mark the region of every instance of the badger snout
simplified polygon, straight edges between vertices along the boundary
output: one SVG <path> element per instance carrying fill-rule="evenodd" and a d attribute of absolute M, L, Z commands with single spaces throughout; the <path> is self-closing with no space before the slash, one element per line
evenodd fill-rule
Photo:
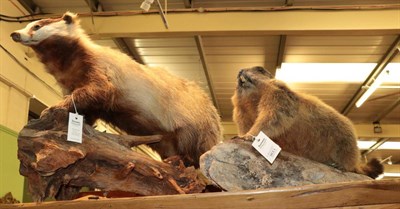
<path fill-rule="evenodd" d="M 20 33 L 16 32 L 12 32 L 14 33 L 10 33 L 12 34 L 10 35 L 15 42 L 21 42 L 21 37 Z"/>

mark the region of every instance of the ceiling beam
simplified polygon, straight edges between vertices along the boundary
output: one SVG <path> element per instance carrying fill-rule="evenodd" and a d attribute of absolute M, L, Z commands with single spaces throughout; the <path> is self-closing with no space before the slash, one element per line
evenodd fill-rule
<path fill-rule="evenodd" d="M 131 47 L 129 47 L 125 39 L 123 38 L 113 38 L 114 43 L 116 44 L 119 49 L 132 58 L 137 62 L 141 64 L 145 64 L 139 53 L 134 49 L 131 49 Z"/>
<path fill-rule="evenodd" d="M 356 130 L 357 136 L 360 138 L 400 138 L 400 132 L 399 125 L 397 124 L 380 124 L 380 125 L 382 129 L 382 133 L 375 133 L 374 130 L 374 125 L 375 124 L 372 123 L 368 124 L 354 124 L 354 126 Z"/>
<path fill-rule="evenodd" d="M 86 3 L 89 7 L 92 12 L 94 12 L 103 11 L 103 10 L 99 1 L 97 0 L 85 0 Z"/>
<path fill-rule="evenodd" d="M 285 0 L 285 6 L 293 6 L 294 4 L 294 0 Z"/>
<path fill-rule="evenodd" d="M 386 164 L 384 164 L 384 169 L 385 173 L 400 173 L 400 165 L 396 165 L 400 162 L 398 161 L 394 161 L 392 158 L 392 163 L 393 163 L 392 165 Z"/>
<path fill-rule="evenodd" d="M 185 8 L 192 8 L 192 0 L 183 0 L 183 1 Z"/>
<path fill-rule="evenodd" d="M 195 36 L 195 39 L 198 51 L 203 68 L 204 72 L 207 82 L 210 92 L 214 106 L 216 107 L 219 112 L 220 112 L 220 110 L 216 97 L 214 90 L 213 83 L 211 76 L 210 76 L 208 64 L 204 50 L 202 39 L 202 37 L 198 35 L 199 36 Z"/>
<path fill-rule="evenodd" d="M 399 106 L 400 102 L 400 98 L 397 98 L 397 100 L 381 112 L 374 120 L 374 122 L 379 122 L 384 118 L 398 106 Z"/>
<path fill-rule="evenodd" d="M 377 140 L 375 144 L 374 144 L 369 148 L 368 149 L 361 152 L 362 155 L 365 156 L 379 148 L 381 145 L 387 141 L 388 141 L 389 138 L 381 138 Z"/>
<path fill-rule="evenodd" d="M 281 35 L 280 38 L 278 50 L 276 65 L 275 70 L 274 68 L 272 74 L 275 78 L 276 71 L 280 69 L 282 64 L 286 47 L 286 40 L 287 36 L 285 35 Z"/>
<path fill-rule="evenodd" d="M 338 35 L 336 34 L 348 35 L 351 30 L 351 35 L 390 34 L 400 34 L 400 22 L 392 18 L 400 16 L 400 10 L 389 10 L 362 10 L 340 11 L 287 11 L 281 12 L 277 11 L 273 12 L 202 12 L 168 13 L 168 20 L 171 28 L 166 29 L 156 13 L 143 15 L 139 14 L 135 15 L 130 14 L 102 13 L 96 12 L 95 17 L 96 25 L 92 27 L 90 14 L 86 15 L 81 15 L 82 24 L 89 34 L 107 37 L 117 37 L 170 36 L 221 35 L 229 33 L 229 35 L 239 35 L 243 34 L 250 35 L 294 35 L 298 34 L 315 35 Z M 132 25 L 132 27 L 119 27 L 122 25 Z M 187 24 L 188 22 L 197 24 Z"/>
<path fill-rule="evenodd" d="M 144 62 L 139 54 L 136 50 L 130 48 L 127 43 L 125 39 L 120 37 L 116 37 L 112 39 L 117 46 L 121 51 L 129 56 L 141 64 L 144 64 Z M 98 0 L 85 0 L 86 4 L 88 5 L 92 12 L 103 12 L 104 10 L 101 4 Z"/>
<path fill-rule="evenodd" d="M 41 9 L 32 1 L 34 0 L 18 0 L 19 3 L 31 14 L 36 14 L 41 13 Z"/>
<path fill-rule="evenodd" d="M 347 115 L 354 107 L 357 101 L 363 94 L 366 90 L 364 87 L 368 87 L 373 83 L 376 78 L 399 52 L 400 51 L 396 48 L 399 46 L 400 42 L 400 35 L 399 35 L 388 49 L 367 78 L 359 88 L 348 103 L 345 106 L 341 112 L 343 115 Z"/>

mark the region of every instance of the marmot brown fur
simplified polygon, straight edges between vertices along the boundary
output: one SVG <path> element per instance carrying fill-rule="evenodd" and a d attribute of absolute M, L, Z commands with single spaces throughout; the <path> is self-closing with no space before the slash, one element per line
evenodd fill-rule
<path fill-rule="evenodd" d="M 274 141 L 281 146 L 283 150 L 335 167 L 344 171 L 350 171 L 365 174 L 373 178 L 375 178 L 383 172 L 383 167 L 376 158 L 363 166 L 360 165 L 360 153 L 357 146 L 355 130 L 350 120 L 317 98 L 309 95 L 295 92 L 292 90 L 283 82 L 272 78 L 271 74 L 261 66 L 241 70 L 238 75 L 237 87 L 232 100 L 234 108 L 233 115 L 233 119 L 237 123 L 239 131 L 239 136 L 249 141 L 261 131 L 262 131 Z"/>
<path fill-rule="evenodd" d="M 150 145 L 164 158 L 175 155 L 181 155 L 185 160 L 185 164 L 198 166 L 199 157 L 222 139 L 222 134 L 219 115 L 206 93 L 197 84 L 176 77 L 161 69 L 148 67 L 138 63 L 119 51 L 97 45 L 84 33 L 75 14 L 67 12 L 62 18 L 44 19 L 30 23 L 26 27 L 11 34 L 14 41 L 19 42 L 32 48 L 44 64 L 48 72 L 53 75 L 64 91 L 65 98 L 57 107 L 66 108 L 70 111 L 74 112 L 71 96 L 72 95 L 79 113 L 84 114 L 87 123 L 92 123 L 97 119 L 102 119 L 116 126 L 129 134 L 140 135 L 147 135 L 160 134 L 165 136 L 160 142 Z"/>

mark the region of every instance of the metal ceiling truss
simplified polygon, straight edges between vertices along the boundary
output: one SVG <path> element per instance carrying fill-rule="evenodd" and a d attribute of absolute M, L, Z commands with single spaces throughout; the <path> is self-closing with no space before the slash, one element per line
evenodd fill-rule
<path fill-rule="evenodd" d="M 135 49 L 131 49 L 124 38 L 117 37 L 112 39 L 119 49 L 126 54 L 141 64 L 144 64 L 144 62 L 140 55 L 139 54 Z M 85 1 L 93 13 L 94 12 L 104 12 L 104 10 L 101 4 L 98 0 L 85 0 Z"/>
<path fill-rule="evenodd" d="M 381 138 L 377 140 L 375 144 L 374 144 L 368 149 L 361 152 L 362 157 L 363 156 L 367 156 L 370 153 L 376 150 L 377 149 L 383 144 L 390 139 L 388 138 Z"/>
<path fill-rule="evenodd" d="M 282 64 L 285 52 L 286 46 L 286 42 L 287 36 L 285 35 L 281 35 L 280 38 L 278 51 L 276 65 L 275 70 L 274 68 L 272 74 L 275 78 L 276 71 L 280 69 Z"/>
<path fill-rule="evenodd" d="M 388 49 L 384 55 L 377 64 L 376 66 L 364 82 L 346 105 L 344 109 L 340 112 L 344 115 L 347 115 L 354 107 L 357 101 L 363 94 L 366 90 L 364 87 L 369 87 L 374 81 L 377 77 L 393 59 L 399 52 L 398 47 L 400 43 L 400 35 L 399 35 Z"/>
<path fill-rule="evenodd" d="M 98 0 L 85 0 L 86 3 L 89 7 L 92 12 L 94 12 L 103 11 L 103 10 L 102 6 Z"/>
<path fill-rule="evenodd" d="M 385 117 L 398 106 L 399 106 L 400 102 L 400 98 L 397 98 L 397 100 L 385 109 L 374 119 L 374 123 L 378 123 L 379 122 Z"/>
<path fill-rule="evenodd" d="M 196 35 L 195 38 L 196 44 L 200 58 L 203 68 L 207 82 L 214 105 L 220 113 L 221 113 L 216 97 L 213 85 L 212 79 L 209 72 L 209 69 L 205 54 L 203 45 L 202 38 L 200 35 Z"/>
<path fill-rule="evenodd" d="M 192 0 L 183 0 L 183 1 L 185 8 L 192 8 Z"/>
<path fill-rule="evenodd" d="M 174 27 L 170 27 L 168 30 L 163 27 L 159 19 L 159 13 L 149 13 L 145 15 L 138 15 L 144 13 L 141 11 L 127 11 L 122 12 L 114 11 L 94 13 L 94 19 L 102 24 L 87 28 L 88 33 L 97 37 L 174 37 L 185 37 L 199 35 L 205 36 L 227 34 L 232 36 L 239 35 L 255 36 L 262 35 L 343 35 L 349 34 L 349 28 L 352 28 L 352 35 L 380 35 L 399 34 L 400 30 L 397 23 L 392 18 L 398 14 L 398 10 L 353 10 L 344 12 L 336 11 L 314 11 L 316 12 L 304 11 L 270 12 L 238 12 L 238 13 L 226 11 L 220 12 L 206 11 L 200 14 L 197 12 L 187 12 L 191 9 L 185 9 L 184 11 L 178 12 L 168 12 L 168 21 L 172 23 Z M 79 13 L 83 25 L 89 25 L 92 20 L 92 15 L 89 13 Z M 264 21 L 277 19 L 282 20 L 292 20 L 294 17 L 309 24 L 299 24 L 294 21 L 282 21 L 278 24 L 274 21 Z M 136 27 L 116 27 L 116 25 L 132 25 L 133 23 Z M 343 17 L 353 21 L 342 21 Z M 366 18 L 374 20 L 375 21 L 365 21 Z M 112 16 L 112 18 L 102 18 L 105 16 Z M 197 24 L 188 24 L 190 22 Z"/>
<path fill-rule="evenodd" d="M 18 1 L 24 8 L 25 9 L 31 14 L 37 14 L 42 13 L 40 7 L 37 6 L 33 1 L 34 0 L 18 0 Z"/>
<path fill-rule="evenodd" d="M 293 6 L 294 4 L 294 0 L 285 0 L 285 6 Z"/>
<path fill-rule="evenodd" d="M 141 64 L 145 64 L 139 53 L 135 50 L 128 46 L 128 45 L 124 38 L 113 38 L 114 43 L 116 44 L 118 48 L 126 54 L 133 58 L 135 61 Z"/>

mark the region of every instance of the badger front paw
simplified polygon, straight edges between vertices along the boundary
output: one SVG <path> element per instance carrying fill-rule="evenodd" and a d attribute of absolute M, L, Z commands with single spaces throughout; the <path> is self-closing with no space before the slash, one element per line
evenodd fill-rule
<path fill-rule="evenodd" d="M 67 113 L 67 108 L 64 108 L 66 107 L 55 105 L 57 106 L 52 106 L 47 108 L 42 111 L 40 117 L 41 119 L 45 117 L 46 115 L 50 114 L 54 114 L 55 111 L 58 110 L 62 109 L 66 111 Z"/>

